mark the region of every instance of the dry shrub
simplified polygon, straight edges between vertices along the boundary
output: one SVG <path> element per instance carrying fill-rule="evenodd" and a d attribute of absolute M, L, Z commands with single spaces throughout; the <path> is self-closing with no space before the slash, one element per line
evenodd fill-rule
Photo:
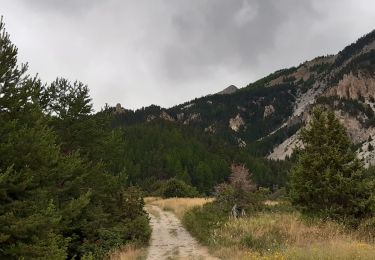
<path fill-rule="evenodd" d="M 233 165 L 235 164 L 231 165 L 231 173 L 229 178 L 230 182 L 230 183 L 236 190 L 240 190 L 244 192 L 252 192 L 256 191 L 256 185 L 252 182 L 250 178 L 251 176 L 248 169 L 243 165 Z"/>

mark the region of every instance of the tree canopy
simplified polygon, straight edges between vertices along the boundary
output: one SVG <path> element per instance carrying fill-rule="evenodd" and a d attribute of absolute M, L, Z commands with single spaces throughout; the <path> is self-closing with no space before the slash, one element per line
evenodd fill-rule
<path fill-rule="evenodd" d="M 321 108 L 317 108 L 313 112 L 311 121 L 309 125 L 301 131 L 300 136 L 305 148 L 299 151 L 297 162 L 290 171 L 290 178 L 289 182 L 290 196 L 292 203 L 299 207 L 305 214 L 315 214 L 335 219 L 346 219 L 350 220 L 359 219 L 368 216 L 372 211 L 374 206 L 373 189 L 373 180 L 370 180 L 363 168 L 362 164 L 357 158 L 344 127 L 335 116 L 333 112 L 325 112 Z"/>

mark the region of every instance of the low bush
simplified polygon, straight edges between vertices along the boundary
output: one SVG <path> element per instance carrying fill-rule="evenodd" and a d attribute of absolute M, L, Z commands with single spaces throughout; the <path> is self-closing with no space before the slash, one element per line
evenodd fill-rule
<path fill-rule="evenodd" d="M 199 194 L 195 187 L 188 185 L 182 181 L 181 181 L 174 178 L 169 180 L 161 187 L 162 195 L 164 198 L 179 197 L 195 197 L 199 195 Z"/>

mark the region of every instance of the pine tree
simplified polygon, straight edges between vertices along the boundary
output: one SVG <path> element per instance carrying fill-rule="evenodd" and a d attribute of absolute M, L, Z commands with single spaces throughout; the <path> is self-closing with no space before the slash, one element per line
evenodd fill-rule
<path fill-rule="evenodd" d="M 351 144 L 344 127 L 335 116 L 333 112 L 325 112 L 320 108 L 313 110 L 312 119 L 308 127 L 304 128 L 301 132 L 300 137 L 304 145 L 304 149 L 299 151 L 297 163 L 291 170 L 289 174 L 289 179 L 290 196 L 292 203 L 301 209 L 303 213 L 319 215 L 319 216 L 354 221 L 357 219 L 365 217 L 370 214 L 374 204 L 373 197 L 373 188 L 372 181 L 368 180 L 365 172 L 361 163 L 357 158 L 355 152 L 351 150 Z"/>
<path fill-rule="evenodd" d="M 13 45 L 4 29 L 4 25 L 1 20 L 0 25 L 0 249 L 0 259 L 11 259 L 23 257 L 29 259 L 48 256 L 55 259 L 65 259 L 67 255 L 67 249 L 68 239 L 63 237 L 60 232 L 61 213 L 52 195 L 51 197 L 49 186 L 44 184 L 54 181 L 50 177 L 50 166 L 56 163 L 58 156 L 58 151 L 55 147 L 53 133 L 46 128 L 41 119 L 41 112 L 38 106 L 38 94 L 41 86 L 39 80 L 31 79 L 25 74 L 27 70 L 27 65 L 17 66 L 17 48 Z"/>
<path fill-rule="evenodd" d="M 68 106 L 62 99 L 54 99 L 47 95 L 48 91 L 37 78 L 30 78 L 26 73 L 27 66 L 17 67 L 17 49 L 11 42 L 4 29 L 4 24 L 0 21 L 0 196 L 0 259 L 54 259 L 79 258 L 89 253 L 97 259 L 103 258 L 110 249 L 131 240 L 142 242 L 147 241 L 149 234 L 147 215 L 142 211 L 143 201 L 140 193 L 124 190 L 119 179 L 107 173 L 102 163 L 92 163 L 83 157 L 76 151 L 61 153 L 60 147 L 55 131 L 48 126 L 52 116 L 47 116 L 42 112 L 50 103 L 61 109 L 65 117 L 77 120 L 88 117 L 91 106 L 88 101 L 87 89 L 78 84 L 70 90 L 76 91 Z M 131 214 L 126 215 L 118 209 L 120 203 L 122 208 L 134 208 Z M 84 135 L 78 132 L 76 137 Z M 91 137 L 87 135 L 85 142 Z M 65 92 L 58 95 L 64 96 Z"/>

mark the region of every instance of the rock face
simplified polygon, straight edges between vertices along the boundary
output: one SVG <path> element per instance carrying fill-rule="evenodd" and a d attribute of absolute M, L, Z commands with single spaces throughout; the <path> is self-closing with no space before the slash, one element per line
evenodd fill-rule
<path fill-rule="evenodd" d="M 156 116 L 152 115 L 148 115 L 146 119 L 146 122 L 150 122 L 155 119 L 156 119 Z"/>
<path fill-rule="evenodd" d="M 194 103 L 190 103 L 182 107 L 182 109 L 186 109 L 190 108 L 195 105 Z"/>
<path fill-rule="evenodd" d="M 284 160 L 287 158 L 285 157 L 290 157 L 295 149 L 295 148 L 303 146 L 301 141 L 298 138 L 298 133 L 294 134 L 294 135 L 287 139 L 282 143 L 274 148 L 273 152 L 267 156 L 268 159 L 277 160 Z"/>
<path fill-rule="evenodd" d="M 160 115 L 160 118 L 166 120 L 166 121 L 170 121 L 172 122 L 176 120 L 170 116 L 166 111 L 162 111 Z"/>
<path fill-rule="evenodd" d="M 263 113 L 263 118 L 265 118 L 271 115 L 275 112 L 275 110 L 273 106 L 274 105 L 267 105 L 269 106 L 265 106 L 264 115 Z"/>
<path fill-rule="evenodd" d="M 205 132 L 214 133 L 216 133 L 216 129 L 214 125 L 210 125 L 204 129 Z"/>
<path fill-rule="evenodd" d="M 238 132 L 241 126 L 243 126 L 245 123 L 241 116 L 238 113 L 237 116 L 235 118 L 231 118 L 229 121 L 229 126 L 233 131 Z"/>
<path fill-rule="evenodd" d="M 360 96 L 366 98 L 375 97 L 375 78 L 366 76 L 359 72 L 356 77 L 351 71 L 349 74 L 345 74 L 336 86 L 331 88 L 326 91 L 325 96 L 337 96 L 343 98 L 353 99 L 357 100 Z"/>
<path fill-rule="evenodd" d="M 375 166 L 375 153 L 374 149 L 375 145 L 375 128 L 371 128 L 368 132 L 369 136 L 367 140 L 364 142 L 363 142 L 361 146 L 357 151 L 359 159 L 361 159 L 366 167 L 373 166 Z"/>
<path fill-rule="evenodd" d="M 238 147 L 243 148 L 245 148 L 247 145 L 245 141 L 244 141 L 240 138 L 236 138 L 238 145 Z"/>
<path fill-rule="evenodd" d="M 216 94 L 222 94 L 220 95 L 227 94 L 231 94 L 237 91 L 238 89 L 236 86 L 232 85 L 230 85 L 230 86 L 219 92 Z"/>
<path fill-rule="evenodd" d="M 194 114 L 190 114 L 186 117 L 188 118 L 182 123 L 186 125 L 192 122 L 200 121 L 200 114 L 198 113 L 192 113 Z"/>
<path fill-rule="evenodd" d="M 368 139 L 369 134 L 369 129 L 365 128 L 356 117 L 353 117 L 349 115 L 349 114 L 342 111 L 335 111 L 335 115 L 346 128 L 348 134 L 349 134 L 350 138 L 354 144 L 358 144 Z"/>
<path fill-rule="evenodd" d="M 115 113 L 118 114 L 124 114 L 126 112 L 124 108 L 122 107 L 120 103 L 117 103 L 115 109 Z"/>
<path fill-rule="evenodd" d="M 177 119 L 178 121 L 182 121 L 184 117 L 184 113 L 180 113 L 178 114 L 177 115 Z"/>

